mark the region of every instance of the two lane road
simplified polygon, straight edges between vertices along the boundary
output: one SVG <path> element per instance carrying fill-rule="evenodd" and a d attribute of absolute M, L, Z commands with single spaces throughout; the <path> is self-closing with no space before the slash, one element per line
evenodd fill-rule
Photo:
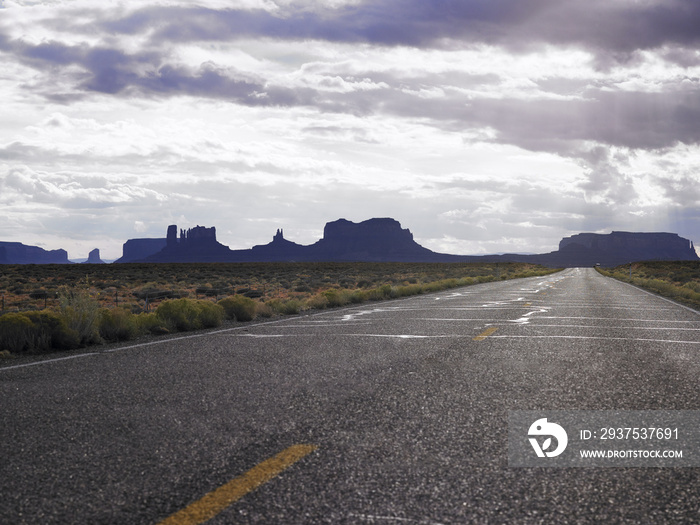
<path fill-rule="evenodd" d="M 158 523 L 220 487 L 227 487 L 277 454 L 299 445 L 312 445 L 263 484 L 220 509 L 210 523 L 433 523 L 578 521 L 583 522 L 679 522 L 700 520 L 700 476 L 697 468 L 509 468 L 508 463 L 508 410 L 700 410 L 700 314 L 601 275 L 591 269 L 571 269 L 546 277 L 497 282 L 382 303 L 376 303 L 149 343 L 124 346 L 76 358 L 0 368 L 0 521 L 4 523 Z"/>

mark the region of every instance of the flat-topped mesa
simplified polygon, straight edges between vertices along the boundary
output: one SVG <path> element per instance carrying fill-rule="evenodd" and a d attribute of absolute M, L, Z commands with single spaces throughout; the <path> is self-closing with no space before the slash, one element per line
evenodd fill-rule
<path fill-rule="evenodd" d="M 342 218 L 325 224 L 323 240 L 331 242 L 337 240 L 345 240 L 351 238 L 360 238 L 370 240 L 382 239 L 394 242 L 413 242 L 413 236 L 409 229 L 401 229 L 401 225 L 397 220 L 390 218 L 374 218 L 359 223 L 355 223 Z"/>
<path fill-rule="evenodd" d="M 165 238 L 136 238 L 127 240 L 123 245 L 122 252 L 122 257 L 114 262 L 121 263 L 125 263 L 139 261 L 144 259 L 158 252 L 164 248 L 169 240 Z"/>
<path fill-rule="evenodd" d="M 35 246 L 31 246 L 16 242 L 0 242 L 0 264 L 66 264 L 70 263 L 66 251 L 62 249 L 48 250 Z"/>
<path fill-rule="evenodd" d="M 391 218 L 374 218 L 358 223 L 354 223 L 345 219 L 336 220 L 325 225 L 323 238 L 310 247 L 318 260 L 377 261 L 430 261 L 441 256 L 417 244 L 413 238 L 413 234 L 407 229 L 402 229 L 399 222 Z"/>
<path fill-rule="evenodd" d="M 648 260 L 697 260 L 698 258 L 692 242 L 673 233 L 656 232 L 652 233 L 645 233 L 614 231 L 609 234 L 583 233 L 564 238 L 559 245 L 559 251 L 569 251 L 578 247 L 582 247 L 590 251 L 591 255 L 598 255 L 606 259 L 609 263 L 613 260 L 619 264 L 623 264 L 626 262 Z"/>

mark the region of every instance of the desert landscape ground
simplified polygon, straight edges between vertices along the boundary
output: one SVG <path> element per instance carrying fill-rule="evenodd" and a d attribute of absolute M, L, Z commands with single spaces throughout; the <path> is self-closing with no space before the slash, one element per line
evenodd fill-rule
<path fill-rule="evenodd" d="M 157 334 L 218 326 L 224 318 L 243 321 L 372 301 L 402 297 L 491 281 L 548 274 L 556 270 L 526 263 L 461 264 L 437 263 L 139 263 L 112 265 L 1 265 L 0 270 L 0 292 L 4 315 L 0 316 L 0 350 L 11 354 L 73 348 L 101 342 L 132 339 L 148 333 Z"/>

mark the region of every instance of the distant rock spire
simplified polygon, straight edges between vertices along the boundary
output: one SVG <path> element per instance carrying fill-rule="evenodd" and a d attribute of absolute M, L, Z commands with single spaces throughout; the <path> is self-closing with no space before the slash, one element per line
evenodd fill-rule
<path fill-rule="evenodd" d="M 167 236 L 166 238 L 167 246 L 171 247 L 176 245 L 177 243 L 177 225 L 169 225 L 167 231 Z"/>
<path fill-rule="evenodd" d="M 104 264 L 104 261 L 101 260 L 100 255 L 99 249 L 96 248 L 89 252 L 89 255 L 87 260 L 86 263 L 93 264 Z"/>

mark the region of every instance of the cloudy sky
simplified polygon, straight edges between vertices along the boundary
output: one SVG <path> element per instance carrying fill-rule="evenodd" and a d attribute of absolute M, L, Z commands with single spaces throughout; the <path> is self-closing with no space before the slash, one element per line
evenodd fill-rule
<path fill-rule="evenodd" d="M 216 226 L 219 241 L 235 249 L 269 242 L 279 227 L 289 240 L 308 245 L 321 237 L 324 224 L 342 217 L 356 222 L 374 217 L 395 217 L 425 247 L 447 253 L 547 252 L 556 249 L 561 237 L 581 232 L 670 231 L 700 243 L 700 3 L 696 0 L 200 0 L 0 0 L 0 240 L 65 249 L 76 259 L 98 246 L 104 259 L 120 257 L 123 241 L 139 237 L 164 237 L 168 224 Z"/>

